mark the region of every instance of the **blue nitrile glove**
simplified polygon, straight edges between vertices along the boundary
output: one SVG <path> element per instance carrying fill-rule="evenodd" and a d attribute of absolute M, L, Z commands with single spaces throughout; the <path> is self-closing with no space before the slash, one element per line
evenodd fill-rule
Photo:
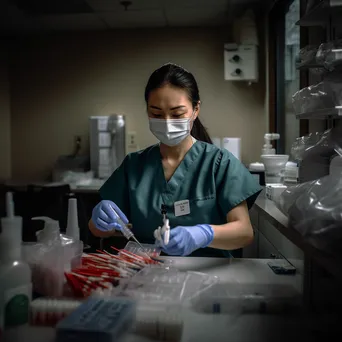
<path fill-rule="evenodd" d="M 156 242 L 157 245 L 160 246 L 164 253 L 175 256 L 186 256 L 190 254 L 197 249 L 206 247 L 212 243 L 214 237 L 214 233 L 211 226 L 207 224 L 201 224 L 194 226 L 179 226 L 174 228 L 170 230 L 170 239 L 168 244 L 166 245 L 162 242 L 158 240 Z"/>
<path fill-rule="evenodd" d="M 128 220 L 124 213 L 122 212 L 116 204 L 111 201 L 107 200 L 103 200 L 97 204 L 94 208 L 92 212 L 92 220 L 96 227 L 97 228 L 102 231 L 109 231 L 116 230 L 121 231 L 121 226 L 118 222 L 117 216 L 115 215 L 115 211 L 124 223 L 124 224 L 128 224 Z"/>

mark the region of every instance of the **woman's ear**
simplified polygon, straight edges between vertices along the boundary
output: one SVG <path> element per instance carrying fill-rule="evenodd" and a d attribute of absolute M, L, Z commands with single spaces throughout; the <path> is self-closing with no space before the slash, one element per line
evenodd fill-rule
<path fill-rule="evenodd" d="M 195 115 L 195 120 L 199 114 L 200 110 L 201 103 L 199 100 L 198 103 L 196 105 L 194 109 Z"/>

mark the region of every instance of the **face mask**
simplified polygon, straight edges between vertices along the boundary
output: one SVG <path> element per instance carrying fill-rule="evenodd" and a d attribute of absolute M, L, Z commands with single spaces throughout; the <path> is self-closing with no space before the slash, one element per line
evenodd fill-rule
<path fill-rule="evenodd" d="M 191 129 L 191 122 L 195 112 L 195 110 L 190 118 L 178 119 L 162 119 L 150 118 L 149 121 L 150 129 L 153 135 L 162 143 L 169 146 L 175 146 L 182 142 L 186 138 L 190 135 Z"/>

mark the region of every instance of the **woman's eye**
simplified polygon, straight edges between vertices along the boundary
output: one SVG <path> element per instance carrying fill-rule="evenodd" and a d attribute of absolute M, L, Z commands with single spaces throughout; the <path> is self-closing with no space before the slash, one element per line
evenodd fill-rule
<path fill-rule="evenodd" d="M 150 114 L 154 117 L 162 117 L 162 115 L 160 114 L 156 114 L 152 113 Z"/>
<path fill-rule="evenodd" d="M 173 117 L 176 118 L 180 118 L 184 116 L 186 114 L 181 113 L 183 114 L 173 114 Z"/>

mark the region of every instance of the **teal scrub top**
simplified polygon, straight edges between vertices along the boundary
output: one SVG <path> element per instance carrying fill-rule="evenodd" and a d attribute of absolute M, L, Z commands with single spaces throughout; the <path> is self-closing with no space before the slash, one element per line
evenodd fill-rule
<path fill-rule="evenodd" d="M 101 199 L 114 201 L 126 215 L 133 227 L 132 229 L 137 239 L 143 243 L 155 243 L 153 232 L 162 224 L 161 208 L 164 204 L 170 223 L 171 229 L 177 226 L 194 226 L 198 224 L 209 224 L 218 225 L 227 223 L 227 213 L 242 202 L 247 200 L 248 208 L 252 206 L 261 190 L 260 186 L 245 166 L 228 151 L 207 143 L 196 141 L 187 153 L 169 181 L 165 179 L 159 144 L 150 147 L 142 151 L 127 155 L 120 167 L 115 171 L 100 189 Z M 203 248 L 194 252 L 192 256 L 213 256 L 220 257 L 229 256 L 229 252 L 211 248 Z M 190 214 L 182 216 L 175 216 L 175 202 L 189 200 Z"/>

